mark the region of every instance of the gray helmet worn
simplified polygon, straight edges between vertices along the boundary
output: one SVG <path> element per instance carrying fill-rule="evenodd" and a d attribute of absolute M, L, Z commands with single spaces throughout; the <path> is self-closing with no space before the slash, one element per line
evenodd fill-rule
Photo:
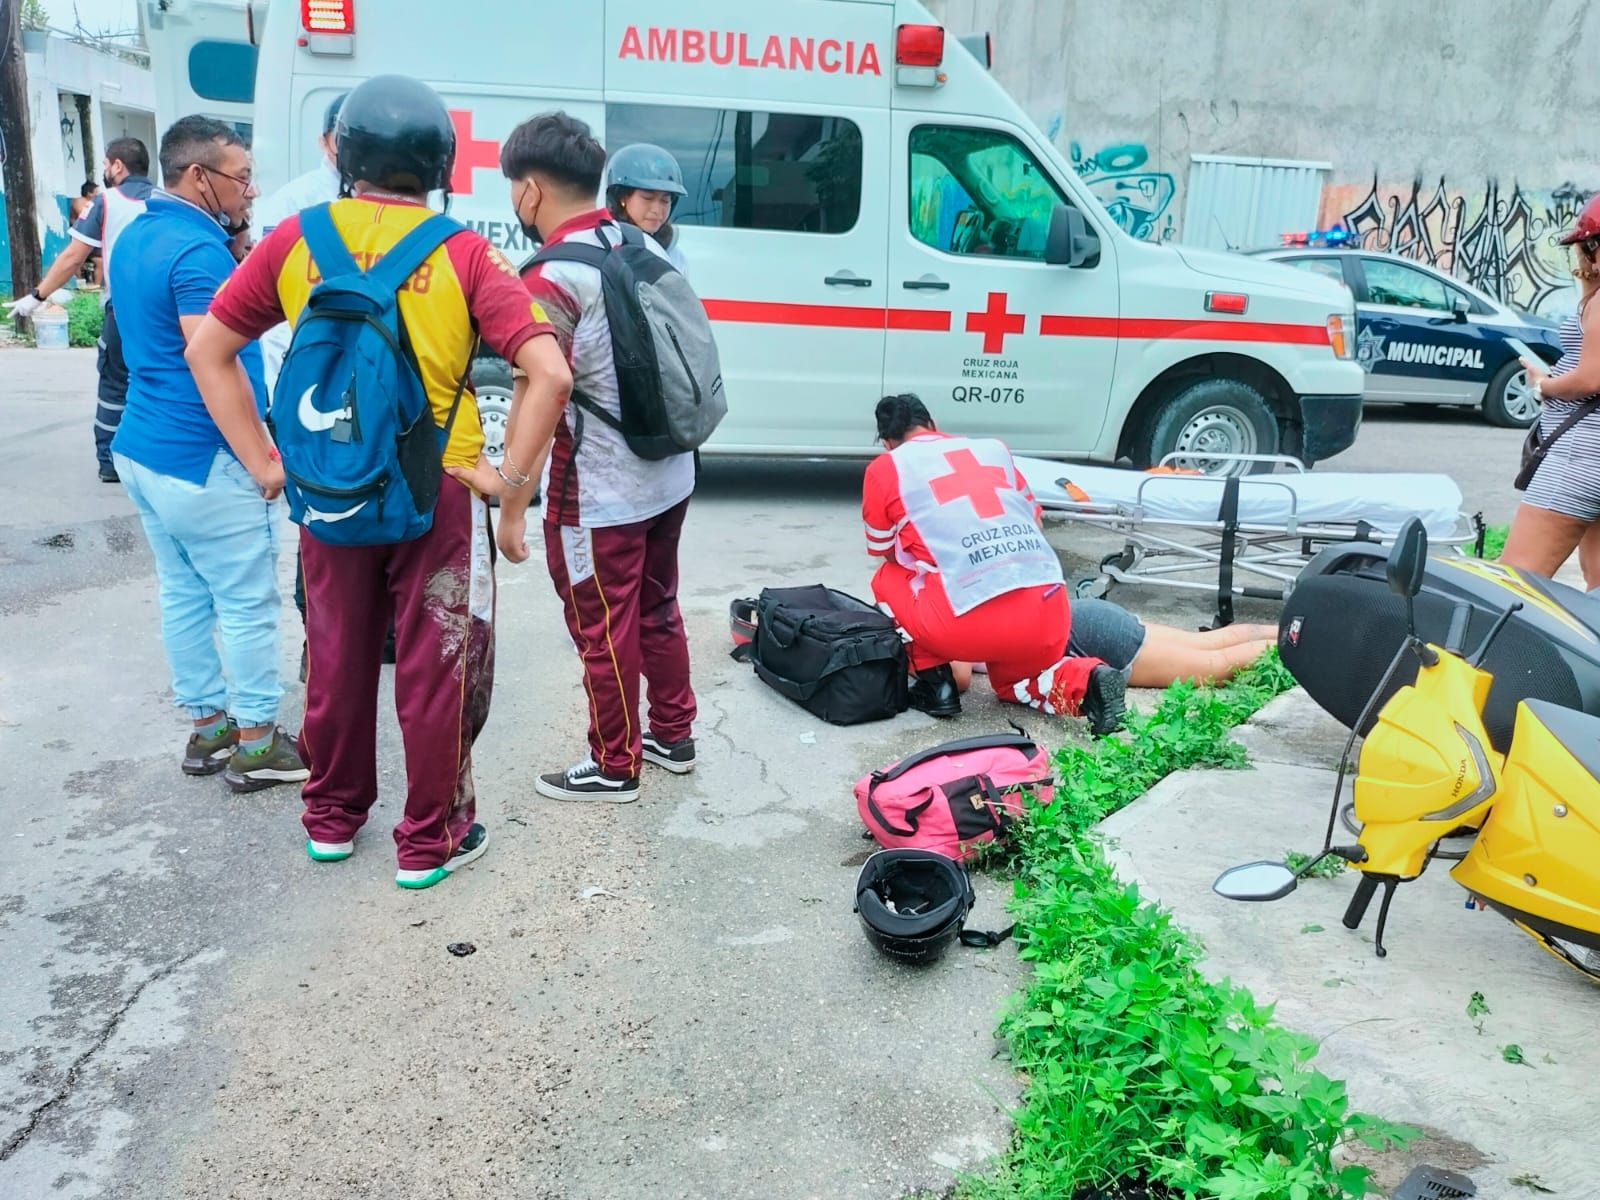
<path fill-rule="evenodd" d="M 606 186 L 608 195 L 619 189 L 632 189 L 663 192 L 680 198 L 686 195 L 680 168 L 675 158 L 661 147 L 646 143 L 637 143 L 622 148 L 614 153 L 608 165 Z"/>

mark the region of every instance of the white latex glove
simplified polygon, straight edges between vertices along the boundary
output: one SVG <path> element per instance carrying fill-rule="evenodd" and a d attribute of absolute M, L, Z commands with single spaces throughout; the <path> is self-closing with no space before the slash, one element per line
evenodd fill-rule
<path fill-rule="evenodd" d="M 13 320 L 30 318 L 39 308 L 43 307 L 44 302 L 34 298 L 31 294 L 22 296 L 6 305 L 7 315 Z"/>

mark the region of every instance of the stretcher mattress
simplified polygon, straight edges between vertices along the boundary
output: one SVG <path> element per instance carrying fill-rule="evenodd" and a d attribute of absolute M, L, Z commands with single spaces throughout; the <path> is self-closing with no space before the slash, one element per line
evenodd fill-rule
<path fill-rule="evenodd" d="M 1286 527 L 1292 519 L 1297 525 L 1366 523 L 1380 533 L 1395 533 L 1412 515 L 1421 518 L 1430 536 L 1443 539 L 1460 533 L 1462 496 L 1454 480 L 1444 475 L 1320 472 L 1249 476 L 1240 480 L 1238 519 L 1240 526 Z M 1041 506 L 1047 511 L 1086 512 L 1112 509 L 1130 513 L 1137 508 L 1144 519 L 1193 524 L 1218 522 L 1225 484 L 1222 479 L 1195 475 L 1145 472 L 1019 457 L 1015 461 Z"/>

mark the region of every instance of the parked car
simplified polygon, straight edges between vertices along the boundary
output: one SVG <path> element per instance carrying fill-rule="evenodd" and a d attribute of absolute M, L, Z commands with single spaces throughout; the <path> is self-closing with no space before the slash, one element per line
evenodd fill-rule
<path fill-rule="evenodd" d="M 1275 261 L 1344 283 L 1357 300 L 1357 358 L 1366 373 L 1364 397 L 1367 402 L 1478 406 L 1491 424 L 1508 427 L 1529 427 L 1539 411 L 1519 361 L 1518 341 L 1552 364 L 1560 357 L 1556 322 L 1544 316 L 1512 309 L 1468 284 L 1432 267 L 1399 256 L 1348 247 L 1334 237 L 1247 252 L 1252 256 Z"/>

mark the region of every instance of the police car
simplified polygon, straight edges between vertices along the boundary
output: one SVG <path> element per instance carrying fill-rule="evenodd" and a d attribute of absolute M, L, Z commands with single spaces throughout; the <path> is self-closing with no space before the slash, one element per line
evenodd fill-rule
<path fill-rule="evenodd" d="M 1491 425 L 1526 428 L 1537 418 L 1538 407 L 1518 360 L 1524 346 L 1552 364 L 1561 356 L 1556 322 L 1542 316 L 1515 310 L 1454 277 L 1408 258 L 1355 248 L 1344 229 L 1285 235 L 1284 245 L 1250 253 L 1345 283 L 1357 300 L 1357 358 L 1367 375 L 1363 398 L 1368 402 L 1480 406 Z"/>

